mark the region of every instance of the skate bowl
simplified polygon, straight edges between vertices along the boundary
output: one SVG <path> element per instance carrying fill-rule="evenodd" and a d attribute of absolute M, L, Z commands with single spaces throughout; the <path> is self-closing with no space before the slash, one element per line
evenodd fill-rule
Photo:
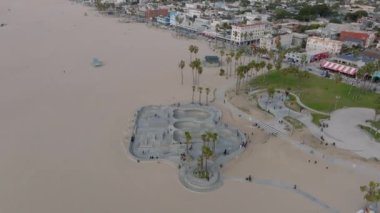
<path fill-rule="evenodd" d="M 179 122 L 175 122 L 173 126 L 178 129 L 196 129 L 201 127 L 202 126 L 198 123 L 190 121 L 177 121 Z"/>
<path fill-rule="evenodd" d="M 176 109 L 178 110 L 174 110 L 173 116 L 177 119 L 186 119 L 190 118 L 198 120 L 204 120 L 209 118 L 210 117 L 210 113 L 209 112 L 197 109 L 188 109 L 182 110 Z"/>

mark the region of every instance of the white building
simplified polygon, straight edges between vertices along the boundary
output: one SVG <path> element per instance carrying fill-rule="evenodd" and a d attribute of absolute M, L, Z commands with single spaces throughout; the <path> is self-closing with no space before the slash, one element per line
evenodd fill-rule
<path fill-rule="evenodd" d="M 254 23 L 256 24 L 242 25 L 233 25 L 232 28 L 231 35 L 231 39 L 233 42 L 240 43 L 250 43 L 253 41 L 257 41 L 264 36 L 267 29 L 267 28 L 265 23 Z"/>
<path fill-rule="evenodd" d="M 259 47 L 265 49 L 270 50 L 275 46 L 274 44 L 274 40 L 272 35 L 270 34 L 266 34 L 268 35 L 264 35 L 261 39 L 260 37 L 259 46 Z"/>
<path fill-rule="evenodd" d="M 342 48 L 343 42 L 326 38 L 314 37 L 310 37 L 307 39 L 306 50 L 307 51 L 309 52 L 314 51 L 324 51 L 335 54 L 340 53 L 340 52 Z"/>

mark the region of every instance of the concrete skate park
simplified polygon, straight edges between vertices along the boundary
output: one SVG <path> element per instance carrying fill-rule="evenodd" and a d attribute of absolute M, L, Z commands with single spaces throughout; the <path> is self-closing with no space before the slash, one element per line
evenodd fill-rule
<path fill-rule="evenodd" d="M 139 162 L 148 161 L 153 161 L 161 159 L 173 162 L 178 166 L 180 182 L 187 188 L 193 191 L 208 191 L 216 189 L 222 185 L 222 177 L 220 173 L 220 169 L 224 163 L 240 153 L 246 140 L 244 135 L 237 129 L 232 128 L 221 122 L 222 112 L 214 107 L 191 104 L 182 105 L 178 104 L 167 106 L 150 106 L 142 107 L 136 114 L 134 130 L 129 147 L 129 151 L 134 158 Z M 197 166 L 197 158 L 202 155 L 202 147 L 205 143 L 200 136 L 206 132 L 215 132 L 218 136 L 213 149 L 213 154 L 211 158 L 207 160 L 210 175 L 208 179 L 202 179 L 193 175 L 193 171 Z M 186 144 L 185 132 L 191 133 L 191 144 Z"/>

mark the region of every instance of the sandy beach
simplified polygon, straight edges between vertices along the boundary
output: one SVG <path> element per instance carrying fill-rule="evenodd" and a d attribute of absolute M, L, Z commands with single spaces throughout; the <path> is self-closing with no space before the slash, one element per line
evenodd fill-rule
<path fill-rule="evenodd" d="M 176 168 L 164 162 L 146 163 L 137 163 L 129 159 L 122 143 L 129 135 L 135 110 L 144 105 L 166 104 L 191 101 L 191 70 L 185 67 L 185 86 L 180 86 L 180 72 L 177 67 L 179 60 L 189 60 L 188 46 L 193 43 L 200 47 L 199 57 L 212 53 L 207 44 L 191 40 L 174 38 L 169 31 L 148 28 L 143 24 L 119 24 L 116 18 L 102 17 L 90 9 L 66 0 L 49 1 L 45 0 L 1 0 L 0 5 L 0 21 L 8 24 L 0 29 L 0 172 L 0 213 L 52 213 L 157 212 L 277 212 L 308 213 L 327 212 L 326 208 L 298 193 L 279 187 L 242 181 L 249 174 L 261 179 L 281 181 L 290 184 L 296 184 L 302 190 L 316 197 L 337 212 L 353 212 L 365 205 L 358 187 L 378 178 L 335 165 L 330 165 L 318 159 L 318 165 L 310 164 L 308 160 L 316 160 L 310 155 L 277 138 L 268 138 L 259 130 L 253 130 L 255 135 L 254 142 L 243 155 L 226 166 L 224 172 L 227 178 L 222 189 L 208 193 L 196 193 L 186 190 L 179 182 Z M 205 69 L 201 77 L 201 85 L 216 88 L 230 80 L 218 77 L 218 69 Z M 246 123 L 230 116 L 227 109 L 223 109 L 225 121 L 247 130 Z M 101 59 L 105 65 L 99 68 L 92 67 L 90 63 L 93 57 Z"/>

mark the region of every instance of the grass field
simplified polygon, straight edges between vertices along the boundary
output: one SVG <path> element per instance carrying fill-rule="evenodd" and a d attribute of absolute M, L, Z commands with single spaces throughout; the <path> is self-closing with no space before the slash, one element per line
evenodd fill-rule
<path fill-rule="evenodd" d="M 260 76 L 250 82 L 250 86 L 255 87 L 267 88 L 271 87 L 288 90 L 298 95 L 303 103 L 313 109 L 325 112 L 330 112 L 335 110 L 335 108 L 350 107 L 363 107 L 374 108 L 379 107 L 380 99 L 380 95 L 372 92 L 328 79 L 311 74 L 306 77 L 302 77 L 298 74 L 293 72 L 278 71 L 274 71 L 264 75 Z"/>
<path fill-rule="evenodd" d="M 368 122 L 372 125 L 370 126 L 372 126 L 376 128 L 376 129 L 380 129 L 380 121 L 374 121 L 372 120 Z"/>
<path fill-rule="evenodd" d="M 331 117 L 329 116 L 323 115 L 314 113 L 310 114 L 312 115 L 312 121 L 315 125 L 319 126 L 321 122 L 321 120 L 329 119 Z"/>

